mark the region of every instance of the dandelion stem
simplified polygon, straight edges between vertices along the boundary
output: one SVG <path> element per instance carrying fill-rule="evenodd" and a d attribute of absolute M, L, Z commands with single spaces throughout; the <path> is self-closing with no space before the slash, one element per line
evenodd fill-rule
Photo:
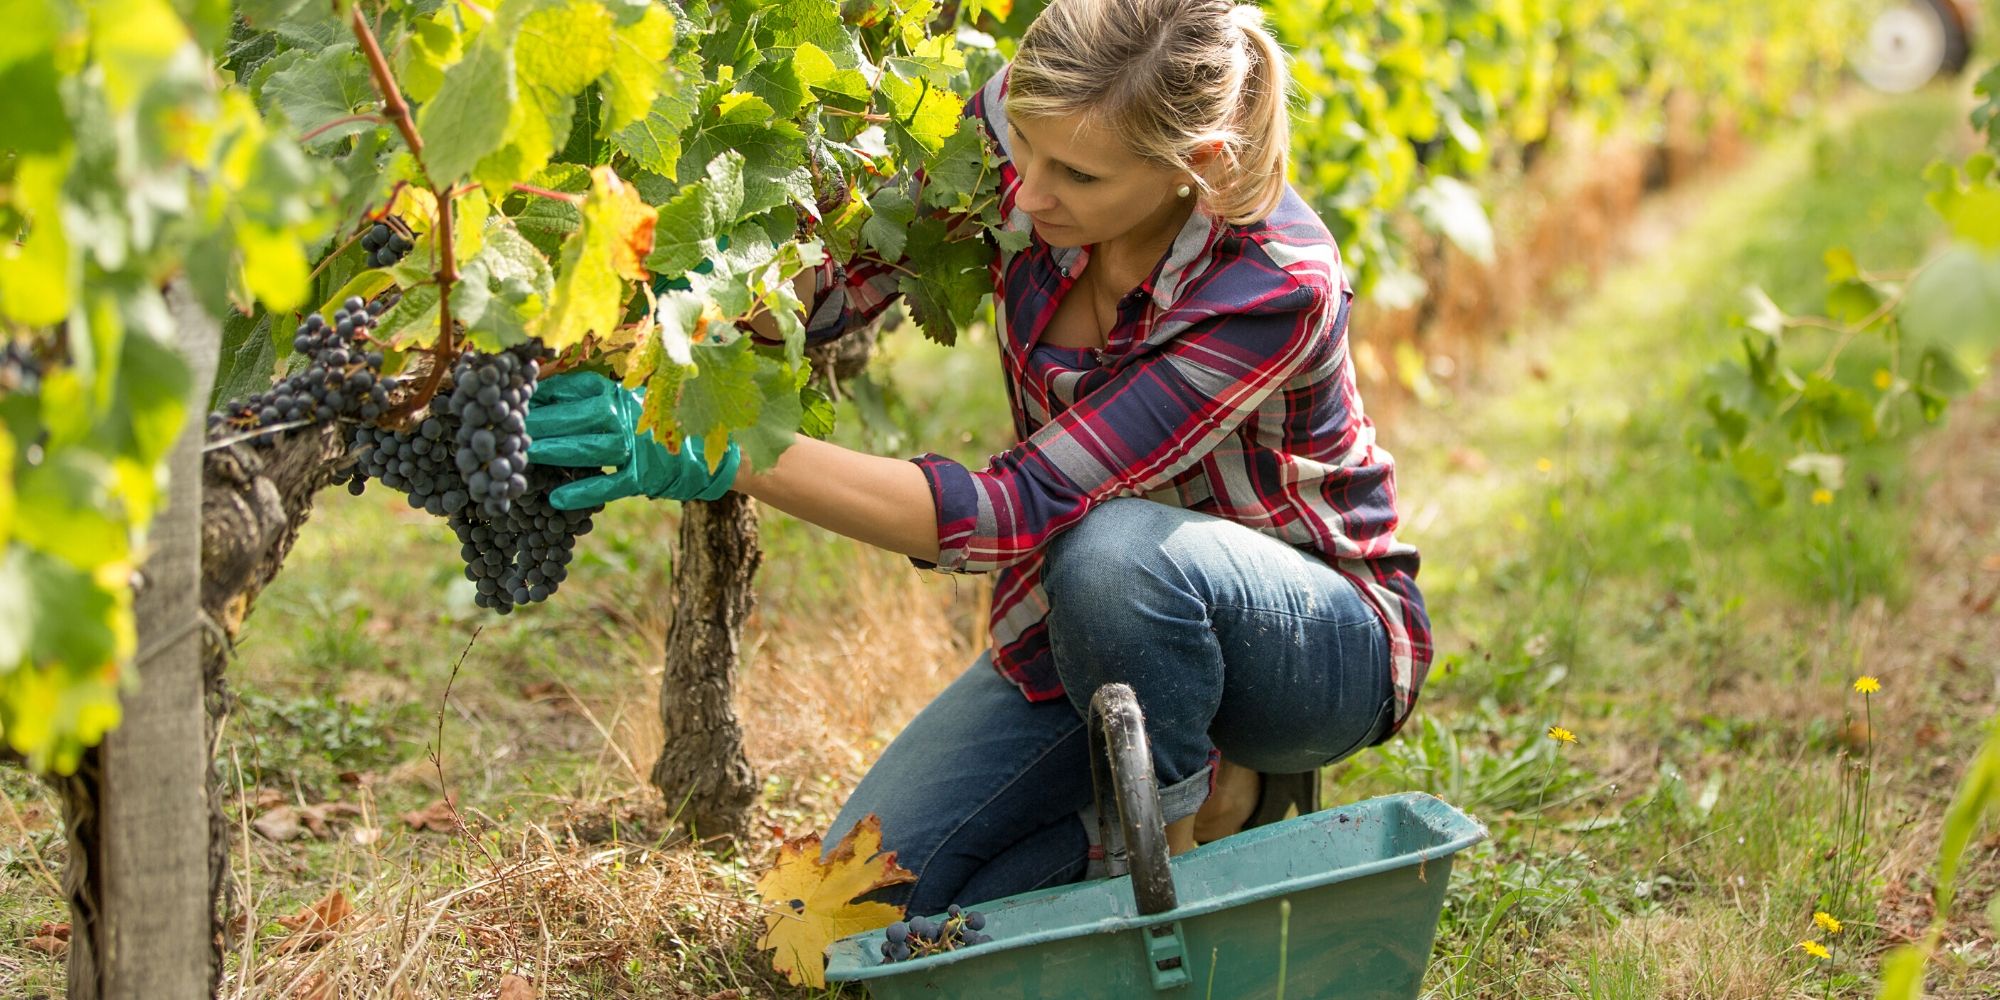
<path fill-rule="evenodd" d="M 1289 944 L 1289 922 L 1291 914 L 1291 903 L 1288 898 L 1280 902 L 1280 918 L 1279 941 L 1280 950 L 1278 970 L 1278 981 L 1275 1000 L 1285 1000 Z"/>

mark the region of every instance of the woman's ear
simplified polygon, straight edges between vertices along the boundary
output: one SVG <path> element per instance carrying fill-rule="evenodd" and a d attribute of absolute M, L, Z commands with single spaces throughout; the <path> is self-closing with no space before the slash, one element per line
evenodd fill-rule
<path fill-rule="evenodd" d="M 1207 143 L 1195 150 L 1189 159 L 1192 172 L 1198 173 L 1207 183 L 1210 189 L 1218 187 L 1222 181 L 1228 158 L 1226 154 L 1224 145 L 1219 139 Z"/>

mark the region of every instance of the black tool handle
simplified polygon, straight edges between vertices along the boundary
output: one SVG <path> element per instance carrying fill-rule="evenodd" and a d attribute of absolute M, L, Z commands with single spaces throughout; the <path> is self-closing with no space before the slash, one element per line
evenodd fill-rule
<path fill-rule="evenodd" d="M 1138 700 L 1129 685 L 1114 683 L 1101 686 L 1092 698 L 1088 727 L 1094 796 L 1097 803 L 1101 844 L 1109 845 L 1113 810 L 1106 808 L 1106 792 L 1110 792 L 1125 847 L 1124 853 L 1114 856 L 1107 848 L 1106 865 L 1113 876 L 1130 871 L 1138 914 L 1145 915 L 1170 911 L 1177 905 L 1157 784 Z"/>

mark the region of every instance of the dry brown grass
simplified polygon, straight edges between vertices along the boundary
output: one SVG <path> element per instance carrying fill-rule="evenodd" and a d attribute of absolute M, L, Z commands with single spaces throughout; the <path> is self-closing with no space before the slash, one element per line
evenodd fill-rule
<path fill-rule="evenodd" d="M 526 976 L 550 996 L 753 997 L 800 994 L 769 978 L 768 963 L 746 954 L 761 924 L 747 884 L 781 839 L 820 830 L 888 739 L 971 660 L 982 637 L 983 587 L 916 571 L 902 560 L 829 535 L 825 544 L 852 548 L 844 601 L 819 613 L 763 609 L 749 623 L 737 699 L 749 757 L 768 783 L 750 843 L 692 845 L 673 833 L 667 806 L 644 781 L 662 736 L 656 708 L 664 614 L 599 605 L 597 618 L 623 638 L 626 655 L 612 667 L 630 678 L 616 697 L 594 704 L 575 699 L 563 706 L 598 734 L 577 795 L 532 811 L 535 821 L 490 818 L 469 806 L 463 809 L 475 839 L 410 836 L 357 844 L 349 830 L 305 872 L 293 845 L 274 845 L 239 829 L 233 894 L 245 914 L 231 943 L 235 968 L 224 997 L 496 997 L 501 974 Z M 319 948 L 285 950 L 279 898 L 301 875 L 319 888 L 349 892 L 354 909 Z M 409 763 L 382 780 L 436 784 L 429 760 Z M 455 787 L 461 765 L 476 773 L 479 749 L 447 756 L 444 777 Z M 397 825 L 370 813 L 357 826 Z M 446 717 L 447 744 L 456 724 Z"/>

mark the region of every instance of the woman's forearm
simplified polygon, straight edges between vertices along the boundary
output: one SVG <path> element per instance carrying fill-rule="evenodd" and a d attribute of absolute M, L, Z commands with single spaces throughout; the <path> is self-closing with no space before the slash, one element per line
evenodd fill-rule
<path fill-rule="evenodd" d="M 742 462 L 733 488 L 787 513 L 843 535 L 928 562 L 935 562 L 939 552 L 935 501 L 923 472 L 915 463 L 865 454 L 799 434 L 771 470 L 757 470 Z"/>

